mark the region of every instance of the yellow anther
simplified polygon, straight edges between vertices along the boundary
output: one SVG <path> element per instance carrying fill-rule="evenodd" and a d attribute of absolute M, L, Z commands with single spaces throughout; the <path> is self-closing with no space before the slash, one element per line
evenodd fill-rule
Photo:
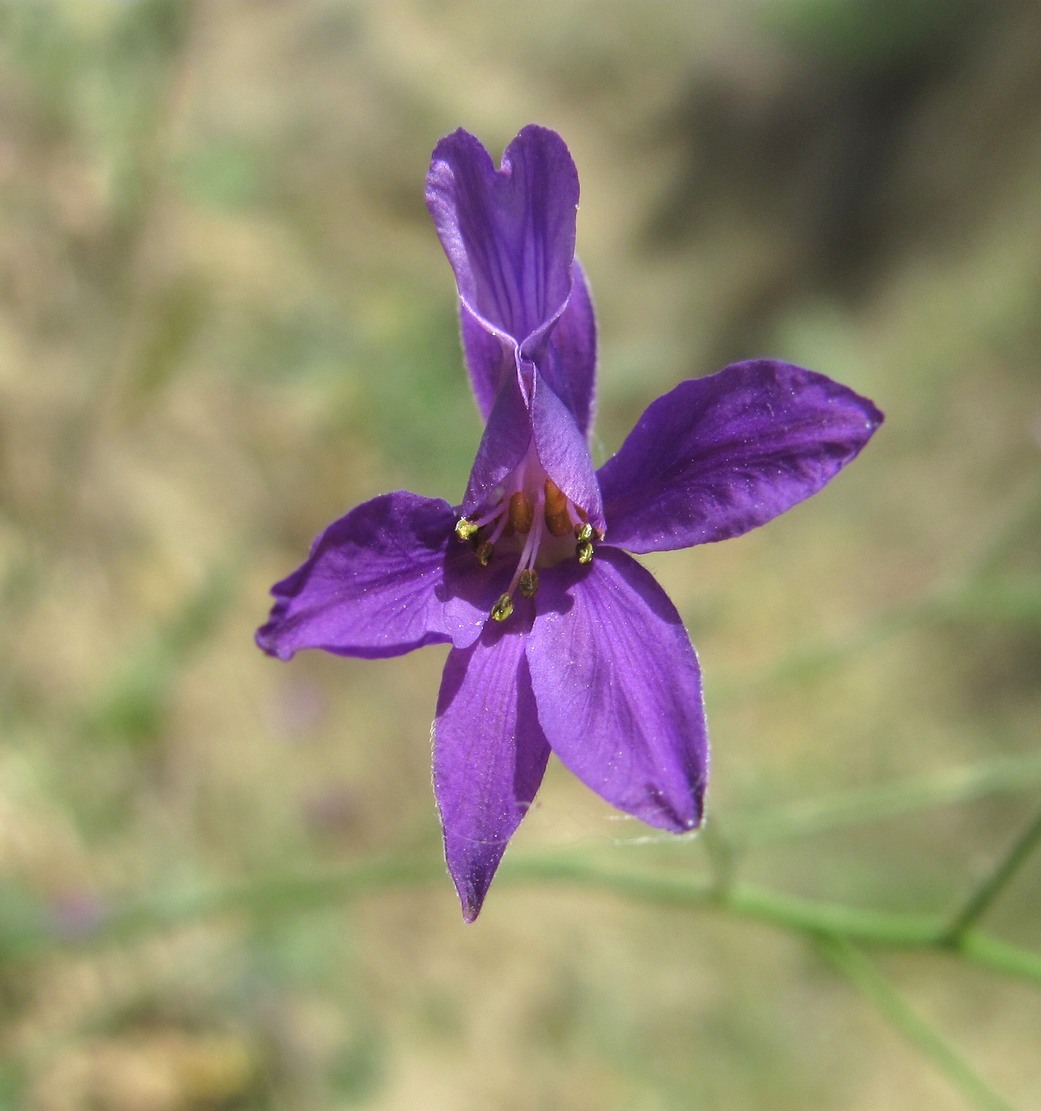
<path fill-rule="evenodd" d="M 527 534 L 532 527 L 534 516 L 534 511 L 531 501 L 523 491 L 517 491 L 509 498 L 509 521 L 516 533 Z"/>
<path fill-rule="evenodd" d="M 466 541 L 472 538 L 478 531 L 478 526 L 465 517 L 461 517 L 456 524 L 455 529 L 456 536 L 462 541 Z"/>
<path fill-rule="evenodd" d="M 533 568 L 529 568 L 520 573 L 518 581 L 520 592 L 527 598 L 532 598 L 536 593 L 538 589 L 539 581 L 537 570 Z"/>
<path fill-rule="evenodd" d="M 489 541 L 485 540 L 477 545 L 475 551 L 476 557 L 481 566 L 488 566 L 494 554 L 494 547 Z"/>
<path fill-rule="evenodd" d="M 513 611 L 513 602 L 510 593 L 503 593 L 492 608 L 491 613 L 491 617 L 496 621 L 501 623 L 508 619 Z"/>
<path fill-rule="evenodd" d="M 592 543 L 587 540 L 579 542 L 576 548 L 576 555 L 579 563 L 584 565 L 592 562 L 594 550 Z"/>
<path fill-rule="evenodd" d="M 575 527 L 575 531 L 576 539 L 581 543 L 585 543 L 591 541 L 595 533 L 593 526 L 587 522 Z"/>

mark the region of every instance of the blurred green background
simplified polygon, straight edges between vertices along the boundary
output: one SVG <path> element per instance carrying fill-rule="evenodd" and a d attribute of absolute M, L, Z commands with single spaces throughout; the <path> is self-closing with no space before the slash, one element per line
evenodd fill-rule
<path fill-rule="evenodd" d="M 691 0 L 300 0 L 0 0 L 0 1109 L 131 1111 L 364 1108 L 445 1110 L 959 1109 L 973 1102 L 803 938 L 719 909 L 683 909 L 585 884 L 525 879 L 523 863 L 560 861 L 696 879 L 728 865 L 741 880 L 807 899 L 894 912 L 953 914 L 1029 823 L 1041 796 L 1041 54 L 1041 8 L 1028 0 Z M 714 754 L 708 834 L 674 842 L 614 813 L 554 765 L 475 926 L 465 928 L 441 861 L 427 742 L 444 650 L 368 664 L 308 653 L 280 666 L 252 646 L 271 584 L 301 561 L 314 534 L 357 502 L 395 488 L 458 500 L 481 431 L 459 354 L 452 277 L 423 206 L 423 177 L 435 140 L 462 124 L 498 153 L 528 121 L 561 131 L 583 178 L 578 247 L 598 304 L 601 340 L 597 457 L 613 452 L 646 405 L 680 379 L 769 354 L 825 372 L 875 399 L 889 419 L 863 457 L 819 497 L 744 539 L 647 560 L 679 607 L 703 659 Z M 1041 1107 L 1039 989 L 938 953 L 877 952 L 871 958 L 909 1007 L 1015 1107 Z M 986 915 L 988 931 L 1038 951 L 1041 858 L 1029 858 Z"/>

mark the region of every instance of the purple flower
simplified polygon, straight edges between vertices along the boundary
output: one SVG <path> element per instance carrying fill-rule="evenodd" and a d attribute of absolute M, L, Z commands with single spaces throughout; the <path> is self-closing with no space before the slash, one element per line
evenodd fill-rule
<path fill-rule="evenodd" d="M 698 662 L 678 612 L 650 574 L 628 554 L 674 549 L 734 537 L 766 522 L 819 490 L 859 452 L 883 419 L 872 403 L 825 377 L 785 363 L 763 360 L 735 364 L 710 377 L 685 381 L 649 407 L 617 454 L 596 471 L 588 449 L 596 355 L 595 321 L 585 278 L 574 257 L 579 181 L 569 151 L 555 132 L 529 125 L 511 142 L 498 171 L 479 141 L 460 129 L 436 147 L 427 180 L 427 203 L 457 281 L 463 344 L 476 401 L 487 422 L 461 506 L 400 491 L 370 500 L 334 523 L 317 538 L 304 565 L 273 588 L 276 604 L 256 640 L 269 654 L 285 660 L 304 647 L 366 658 L 395 656 L 430 643 L 450 644 L 433 729 L 433 776 L 448 865 L 468 921 L 475 919 L 508 841 L 537 793 L 551 750 L 578 777 L 614 806 L 658 828 L 681 833 L 701 825 L 709 754 Z"/>

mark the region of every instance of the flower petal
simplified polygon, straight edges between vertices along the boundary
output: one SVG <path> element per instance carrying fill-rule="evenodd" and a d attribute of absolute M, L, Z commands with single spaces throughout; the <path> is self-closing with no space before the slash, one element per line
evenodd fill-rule
<path fill-rule="evenodd" d="M 686 381 L 650 405 L 620 449 L 598 472 L 613 544 L 638 553 L 678 548 L 737 536 L 766 522 L 818 491 L 860 452 L 884 418 L 871 402 L 825 376 L 781 362 L 762 360 L 735 364 L 710 377 Z"/>
<path fill-rule="evenodd" d="M 574 504 L 585 510 L 592 524 L 602 531 L 606 528 L 600 490 L 586 438 L 579 429 L 572 414 L 552 389 L 547 379 L 536 371 L 533 375 L 534 386 L 531 401 L 531 419 L 536 451 L 545 471 Z"/>
<path fill-rule="evenodd" d="M 514 370 L 516 363 L 516 349 L 513 344 L 487 329 L 486 325 L 460 299 L 459 306 L 460 330 L 464 354 L 475 398 L 482 417 L 487 423 L 490 417 L 498 391 L 507 373 Z"/>
<path fill-rule="evenodd" d="M 531 418 L 518 375 L 512 374 L 504 378 L 478 448 L 461 508 L 464 513 L 471 514 L 484 505 L 496 500 L 494 493 L 522 460 L 527 452 L 532 436 Z"/>
<path fill-rule="evenodd" d="M 507 337 L 531 354 L 564 308 L 571 289 L 579 184 L 573 159 L 559 134 L 533 125 L 521 131 L 505 151 L 499 172 L 477 138 L 460 129 L 441 140 L 434 151 L 427 179 L 426 200 L 440 238 L 455 273 L 459 295 L 471 312 L 491 331 Z"/>
<path fill-rule="evenodd" d="M 474 642 L 487 618 L 489 601 L 477 578 L 473 553 L 454 536 L 455 513 L 447 503 L 400 491 L 373 499 L 333 523 L 317 538 L 304 565 L 271 589 L 277 601 L 266 624 L 256 634 L 257 643 L 265 652 L 285 661 L 304 648 L 321 648 L 336 654 L 372 658 L 398 655 L 427 644 L 452 642 L 460 646 Z"/>
<path fill-rule="evenodd" d="M 650 574 L 622 551 L 602 545 L 590 567 L 580 570 L 570 563 L 542 574 L 538 602 L 538 615 L 526 650 L 540 722 L 552 750 L 575 775 L 611 804 L 657 827 L 681 833 L 700 825 L 708 770 L 708 745 L 698 661 L 677 611 Z"/>
<path fill-rule="evenodd" d="M 596 363 L 596 323 L 591 299 L 583 272 L 576 261 L 573 268 L 574 283 L 567 305 L 550 334 L 539 360 L 539 367 L 554 391 L 572 414 L 582 434 L 587 436 L 592 421 Z M 461 301 L 460 322 L 464 352 L 478 406 L 483 417 L 488 420 L 505 374 L 515 372 L 517 357 L 516 347 L 493 333 Z"/>
<path fill-rule="evenodd" d="M 508 630 L 490 623 L 481 639 L 467 650 L 452 650 L 446 663 L 434 727 L 434 787 L 443 828 L 446 861 L 461 901 L 465 920 L 475 920 L 507 844 L 533 800 L 544 775 L 550 749 L 539 725 L 524 653 L 523 614 L 517 612 L 510 621 L 518 623 Z"/>
<path fill-rule="evenodd" d="M 573 267 L 573 285 L 568 304 L 550 335 L 544 356 L 539 360 L 539 367 L 545 379 L 573 416 L 583 437 L 588 435 L 592 421 L 596 364 L 596 323 L 592 302 L 583 271 L 576 260 Z"/>

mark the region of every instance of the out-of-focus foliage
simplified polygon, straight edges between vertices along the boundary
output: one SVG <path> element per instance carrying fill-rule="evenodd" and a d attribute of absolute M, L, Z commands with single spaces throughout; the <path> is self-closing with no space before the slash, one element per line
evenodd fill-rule
<path fill-rule="evenodd" d="M 822 962 L 804 940 L 761 924 L 510 876 L 510 856 L 698 878 L 727 872 L 806 899 L 893 912 L 954 915 L 1027 826 L 1041 796 L 1041 373 L 1041 19 L 1029 0 L 739 0 L 727 4 L 613 0 L 0 0 L 0 1105 L 40 1111 L 367 1107 L 393 1109 L 951 1108 L 998 1105 L 953 1080 L 848 952 Z M 458 499 L 481 430 L 461 368 L 450 275 L 422 204 L 423 173 L 435 139 L 462 124 L 495 149 L 532 120 L 560 130 L 583 177 L 578 246 L 600 310 L 599 454 L 615 449 L 645 404 L 678 380 L 759 354 L 805 363 L 876 399 L 889 421 L 859 463 L 811 504 L 740 540 L 650 562 L 684 615 L 703 659 L 715 755 L 707 837 L 672 843 L 612 814 L 556 768 L 517 838 L 478 926 L 465 929 L 439 860 L 427 741 L 442 654 L 365 664 L 308 654 L 279 667 L 251 646 L 270 583 L 295 566 L 320 527 L 359 501 L 394 487 Z M 905 1001 L 1017 1107 L 1041 1104 L 1038 988 L 942 957 L 908 953 L 876 960 Z M 986 913 L 990 933 L 1037 952 L 1040 862 L 1028 857 Z M 389 857 L 403 865 L 354 889 L 321 896 L 323 876 Z"/>

